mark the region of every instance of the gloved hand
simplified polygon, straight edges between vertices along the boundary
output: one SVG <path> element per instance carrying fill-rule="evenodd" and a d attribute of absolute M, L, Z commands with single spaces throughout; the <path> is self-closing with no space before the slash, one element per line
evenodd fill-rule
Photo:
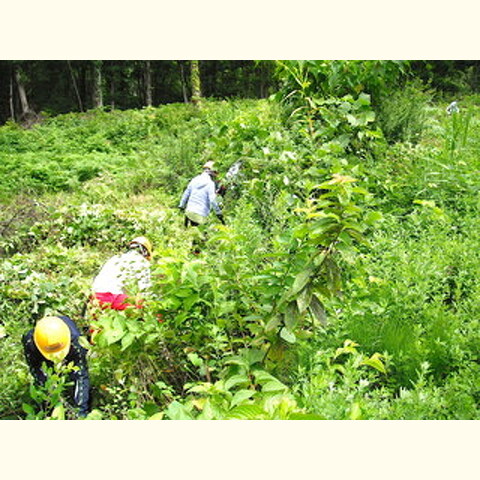
<path fill-rule="evenodd" d="M 225 221 L 223 215 L 224 214 L 219 214 L 218 217 L 219 221 L 224 225 L 225 225 Z"/>

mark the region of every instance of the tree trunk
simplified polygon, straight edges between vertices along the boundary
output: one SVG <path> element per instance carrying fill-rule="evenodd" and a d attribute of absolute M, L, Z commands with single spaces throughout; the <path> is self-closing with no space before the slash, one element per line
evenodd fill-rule
<path fill-rule="evenodd" d="M 79 107 L 80 112 L 83 112 L 83 107 L 78 87 L 73 70 L 71 64 L 71 62 L 67 60 L 67 62 L 72 81 L 73 86 L 77 99 Z"/>
<path fill-rule="evenodd" d="M 94 108 L 99 108 L 103 107 L 103 102 L 102 79 L 102 61 L 93 61 L 93 104 Z"/>
<path fill-rule="evenodd" d="M 13 121 L 15 121 L 14 97 L 14 79 L 13 72 L 12 70 L 10 77 L 9 101 L 10 111 L 10 116 Z"/>
<path fill-rule="evenodd" d="M 188 103 L 187 87 L 186 84 L 185 74 L 182 62 L 178 60 L 178 64 L 180 68 L 181 78 L 182 91 L 184 102 L 184 103 Z"/>
<path fill-rule="evenodd" d="M 211 79 L 210 84 L 210 88 L 211 89 L 207 90 L 207 95 L 214 95 L 219 93 L 219 89 L 217 88 L 218 80 L 218 71 L 221 70 L 221 61 L 213 61 L 212 64 Z"/>
<path fill-rule="evenodd" d="M 200 104 L 202 95 L 201 90 L 200 70 L 199 65 L 199 60 L 192 60 L 190 64 L 191 66 L 191 89 L 192 91 L 191 102 L 196 105 Z"/>
<path fill-rule="evenodd" d="M 266 68 L 265 63 L 261 62 L 260 63 L 260 88 L 259 97 L 261 98 L 265 98 L 266 94 L 265 90 L 266 82 Z"/>
<path fill-rule="evenodd" d="M 110 81 L 110 98 L 111 98 L 110 102 L 112 110 L 116 109 L 115 108 L 115 79 L 114 75 L 112 75 Z"/>
<path fill-rule="evenodd" d="M 152 80 L 151 65 L 149 60 L 147 60 L 144 65 L 145 97 L 146 106 L 150 107 L 153 105 L 152 90 Z"/>
<path fill-rule="evenodd" d="M 26 117 L 30 113 L 30 109 L 27 98 L 26 91 L 22 76 L 21 67 L 17 66 L 14 71 L 15 78 L 17 86 L 20 101 L 21 111 L 21 116 Z"/>

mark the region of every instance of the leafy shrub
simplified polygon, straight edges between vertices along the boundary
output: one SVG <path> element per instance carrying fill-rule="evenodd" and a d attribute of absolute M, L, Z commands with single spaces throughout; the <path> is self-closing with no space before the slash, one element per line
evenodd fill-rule
<path fill-rule="evenodd" d="M 364 93 L 378 97 L 383 93 L 388 92 L 399 76 L 407 72 L 408 62 L 397 61 L 367 60 L 347 60 L 343 61 L 335 60 L 325 60 L 319 61 L 312 60 L 308 61 L 277 61 L 277 73 L 282 85 L 281 93 L 284 98 L 287 94 L 293 97 L 295 93 L 304 92 L 310 97 L 342 97 L 346 95 L 356 95 Z"/>
<path fill-rule="evenodd" d="M 426 127 L 429 113 L 427 109 L 432 99 L 432 92 L 426 90 L 420 82 L 419 81 L 409 82 L 402 88 L 394 91 L 388 95 L 383 96 L 377 108 L 379 124 L 386 138 L 390 143 L 399 142 L 406 142 L 417 143 Z"/>

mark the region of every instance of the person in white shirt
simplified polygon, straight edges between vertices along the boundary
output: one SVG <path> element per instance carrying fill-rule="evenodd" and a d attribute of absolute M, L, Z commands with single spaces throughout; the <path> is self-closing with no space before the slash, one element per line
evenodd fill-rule
<path fill-rule="evenodd" d="M 138 237 L 129 242 L 128 251 L 122 254 L 116 255 L 109 259 L 103 266 L 93 282 L 92 288 L 94 297 L 102 309 L 109 308 L 117 310 L 124 310 L 129 307 L 141 308 L 141 301 L 138 301 L 133 304 L 126 301 L 135 294 L 148 291 L 151 287 L 150 263 L 152 254 L 152 246 L 150 241 L 145 237 Z"/>

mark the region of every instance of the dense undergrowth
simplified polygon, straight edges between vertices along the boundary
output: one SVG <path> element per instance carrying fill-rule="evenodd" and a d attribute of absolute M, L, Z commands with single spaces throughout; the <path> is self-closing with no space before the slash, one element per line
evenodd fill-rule
<path fill-rule="evenodd" d="M 81 326 L 88 326 L 92 312 L 82 315 L 92 279 L 104 261 L 138 234 L 147 235 L 154 244 L 153 274 L 154 290 L 143 311 L 102 312 L 96 320 L 102 331 L 88 351 L 93 397 L 92 419 L 471 419 L 479 417 L 479 328 L 478 155 L 478 111 L 472 99 L 464 99 L 460 114 L 447 116 L 443 102 L 422 110 L 422 129 L 393 124 L 392 112 L 380 112 L 394 134 L 386 139 L 366 94 L 309 101 L 308 115 L 273 101 L 204 102 L 203 106 L 175 105 L 121 112 L 94 111 L 50 118 L 26 131 L 12 123 L 0 128 L 0 254 L 0 418 L 71 418 L 71 412 L 57 408 L 52 412 L 39 409 L 22 352 L 21 335 L 46 313 L 68 314 Z M 211 222 L 202 229 L 207 239 L 200 256 L 190 254 L 194 231 L 184 229 L 177 204 L 184 186 L 208 158 L 215 161 L 222 175 L 237 159 L 242 161 L 241 175 L 222 200 L 227 225 Z M 391 107 L 410 111 L 404 96 Z"/>

